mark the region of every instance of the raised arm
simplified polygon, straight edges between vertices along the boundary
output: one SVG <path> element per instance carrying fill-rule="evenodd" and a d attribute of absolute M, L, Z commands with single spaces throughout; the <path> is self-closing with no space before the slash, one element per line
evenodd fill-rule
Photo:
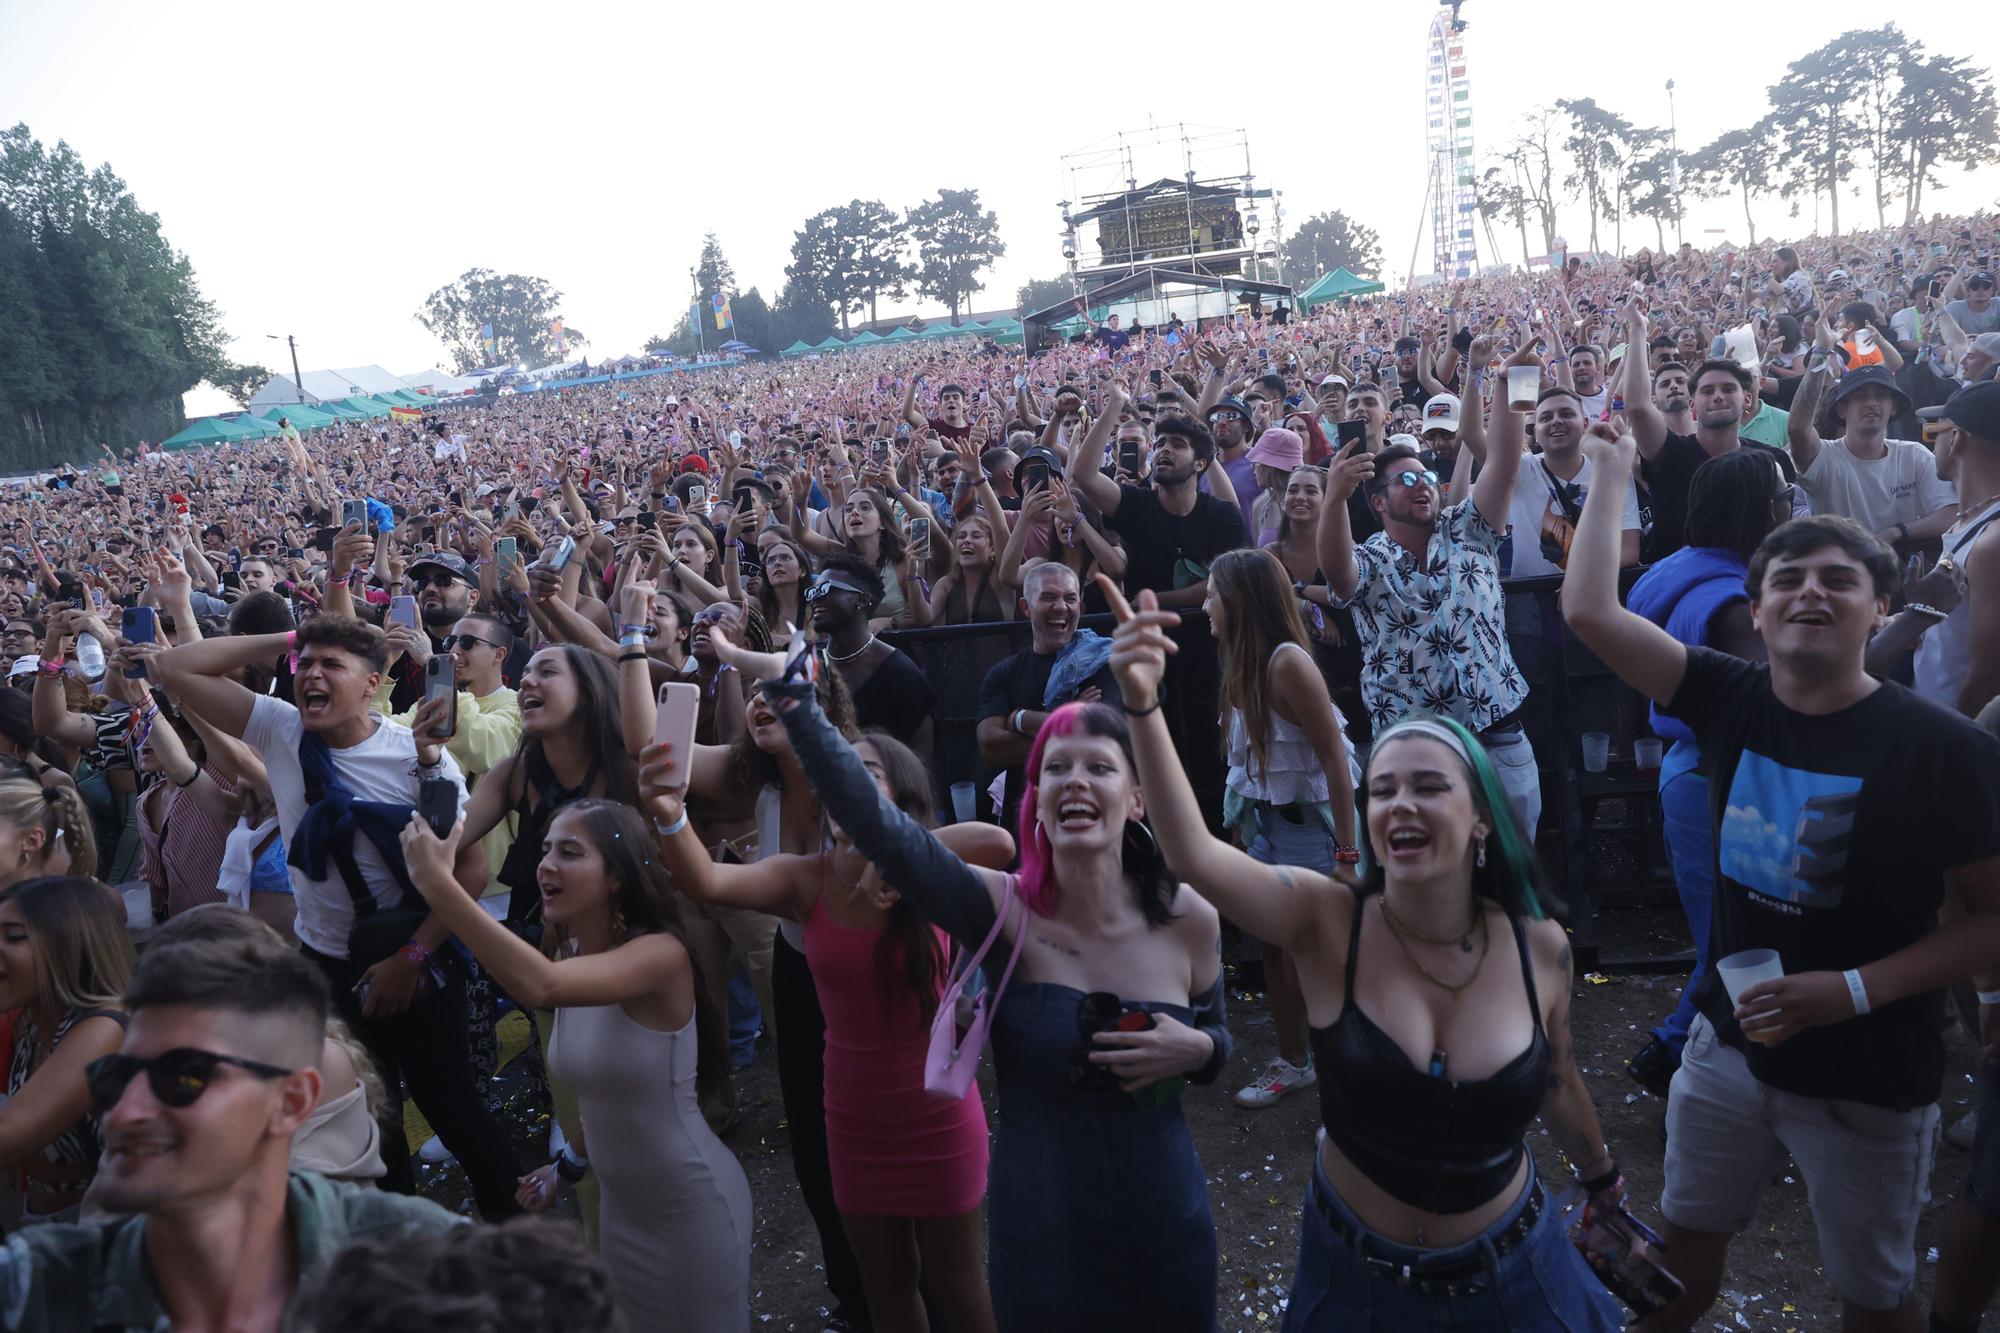
<path fill-rule="evenodd" d="M 1625 493 L 1631 481 L 1636 445 L 1630 434 L 1620 437 L 1609 423 L 1592 423 L 1582 446 L 1593 465 L 1593 480 L 1572 544 L 1562 599 L 1564 618 L 1581 639 L 1625 681 L 1662 706 L 1671 701 L 1686 673 L 1687 648 L 1652 622 L 1620 606 L 1617 585 L 1618 558 Z"/>
<path fill-rule="evenodd" d="M 1374 457 L 1365 451 L 1363 440 L 1357 439 L 1336 455 L 1329 468 L 1326 486 L 1327 491 L 1316 533 L 1316 558 L 1334 597 L 1343 605 L 1354 596 L 1359 584 L 1359 573 L 1347 504 L 1349 497 L 1375 475 Z"/>
<path fill-rule="evenodd" d="M 1494 394 L 1486 429 L 1490 444 L 1481 471 L 1472 488 L 1472 499 L 1479 512 L 1497 533 L 1507 530 L 1512 499 L 1524 450 L 1523 423 L 1527 414 L 1514 411 L 1507 402 L 1508 394 Z M 1506 359 L 1505 371 L 1528 365 L 1541 366 L 1532 340 Z"/>
<path fill-rule="evenodd" d="M 1788 419 L 1787 439 L 1798 472 L 1802 475 L 1813 467 L 1824 446 L 1815 425 L 1828 385 L 1833 381 L 1834 365 L 1832 358 L 1834 345 L 1828 324 L 1822 323 L 1812 352 L 1808 360 L 1807 372 L 1798 385 Z"/>
<path fill-rule="evenodd" d="M 1622 394 L 1628 423 L 1640 455 L 1647 460 L 1653 459 L 1664 446 L 1668 433 L 1665 418 L 1653 401 L 1647 341 L 1650 333 L 1643 306 L 1635 299 L 1628 304 L 1626 311 L 1626 352 L 1620 367 L 1623 380 Z"/>
<path fill-rule="evenodd" d="M 273 661 L 290 650 L 291 634 L 269 634 L 252 636 L 228 636 L 176 646 L 154 657 L 153 668 L 171 695 L 190 713 L 198 715 L 229 736 L 240 738 L 248 724 L 256 697 L 234 678 L 245 666 Z"/>
<path fill-rule="evenodd" d="M 1107 388 L 1104 409 L 1092 422 L 1082 441 L 1072 449 L 1071 459 L 1102 459 L 1105 448 L 1128 401 L 1123 385 L 1114 383 Z M 1095 466 L 1072 467 L 1068 480 L 1101 513 L 1108 517 L 1116 513 L 1122 500 L 1122 492 L 1118 483 Z"/>

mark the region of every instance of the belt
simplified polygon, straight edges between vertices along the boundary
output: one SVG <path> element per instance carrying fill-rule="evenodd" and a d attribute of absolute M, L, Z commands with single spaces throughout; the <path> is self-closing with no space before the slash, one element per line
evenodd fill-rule
<path fill-rule="evenodd" d="M 1518 707 L 1478 733 L 1482 737 L 1516 734 L 1523 730 L 1523 707 Z"/>
<path fill-rule="evenodd" d="M 1364 1232 L 1335 1208 L 1324 1187 L 1316 1180 L 1308 1195 L 1314 1207 L 1336 1236 L 1356 1252 L 1371 1275 L 1382 1277 L 1400 1287 L 1436 1294 L 1462 1296 L 1481 1291 L 1491 1284 L 1491 1269 L 1485 1252 L 1440 1264 L 1427 1264 L 1422 1258 L 1413 1263 L 1399 1263 L 1367 1253 Z M 1531 1183 L 1530 1194 L 1517 1216 L 1502 1230 L 1487 1236 L 1495 1259 L 1526 1243 L 1541 1213 L 1545 1195 L 1539 1180 Z"/>

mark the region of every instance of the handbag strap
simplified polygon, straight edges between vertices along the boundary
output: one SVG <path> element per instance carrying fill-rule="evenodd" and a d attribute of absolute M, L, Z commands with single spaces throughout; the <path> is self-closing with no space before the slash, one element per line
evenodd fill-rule
<path fill-rule="evenodd" d="M 980 946 L 970 953 L 960 950 L 954 964 L 946 994 L 954 996 L 961 991 L 970 975 L 982 965 L 1004 926 L 1009 906 L 1017 900 L 1022 900 L 1022 930 L 1017 933 L 1008 965 L 994 994 L 996 1001 L 1018 961 L 1025 937 L 1026 907 L 1018 888 L 1018 876 L 1009 874 L 1007 892 L 1000 904 L 994 924 Z"/>
<path fill-rule="evenodd" d="M 1009 873 L 1007 895 L 996 920 L 996 932 L 1005 918 L 1008 904 L 1019 904 L 1020 918 L 1008 964 L 997 985 L 991 991 L 991 1004 L 996 1008 L 1014 971 L 1022 952 L 1027 931 L 1029 909 L 1019 889 L 1018 876 Z"/>

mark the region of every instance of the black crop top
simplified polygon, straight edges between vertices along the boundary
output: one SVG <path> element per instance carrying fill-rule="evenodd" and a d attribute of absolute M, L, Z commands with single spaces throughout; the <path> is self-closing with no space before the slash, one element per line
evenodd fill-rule
<path fill-rule="evenodd" d="M 1330 1026 L 1309 1030 L 1320 1077 L 1322 1120 L 1328 1137 L 1372 1182 L 1399 1201 L 1440 1215 L 1467 1212 L 1496 1198 L 1511 1181 L 1525 1151 L 1524 1134 L 1544 1103 L 1550 1060 L 1523 925 L 1510 914 L 1534 1025 L 1529 1046 L 1486 1080 L 1457 1082 L 1414 1067 L 1401 1047 L 1358 1008 L 1354 988 L 1363 914 L 1370 894 L 1357 898 L 1349 947 L 1343 1012 Z"/>

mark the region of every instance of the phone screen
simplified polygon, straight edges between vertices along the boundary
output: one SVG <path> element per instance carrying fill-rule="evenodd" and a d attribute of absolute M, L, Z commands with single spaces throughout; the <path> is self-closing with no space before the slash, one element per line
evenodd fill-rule
<path fill-rule="evenodd" d="M 456 670 L 451 656 L 441 653 L 432 656 L 425 666 L 425 700 L 441 699 L 446 703 L 447 717 L 442 725 L 431 730 L 433 738 L 448 738 L 456 732 Z"/>

